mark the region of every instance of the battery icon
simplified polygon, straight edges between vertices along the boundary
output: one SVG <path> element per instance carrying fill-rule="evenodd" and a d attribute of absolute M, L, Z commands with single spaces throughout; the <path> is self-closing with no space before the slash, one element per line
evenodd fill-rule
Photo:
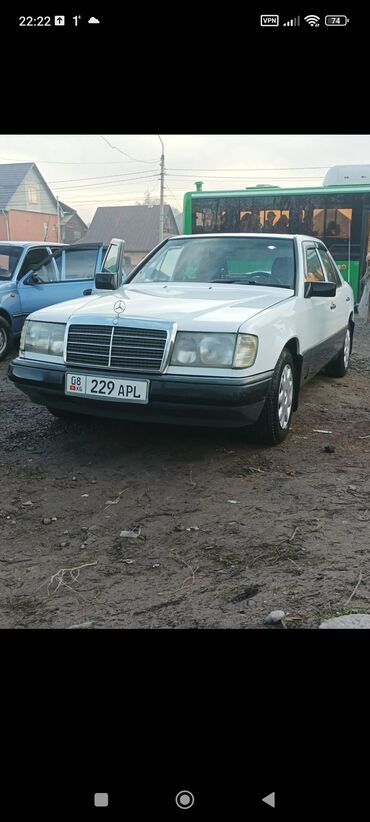
<path fill-rule="evenodd" d="M 349 22 L 349 18 L 344 15 L 329 15 L 325 16 L 325 25 L 328 26 L 345 26 Z"/>

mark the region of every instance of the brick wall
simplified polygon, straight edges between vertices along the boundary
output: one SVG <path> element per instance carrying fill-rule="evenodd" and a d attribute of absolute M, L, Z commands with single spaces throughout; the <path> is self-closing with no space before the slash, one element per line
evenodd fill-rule
<path fill-rule="evenodd" d="M 43 241 L 58 242 L 57 221 L 56 215 L 44 213 L 25 211 L 12 210 L 7 213 L 10 237 L 7 233 L 6 219 L 4 214 L 0 211 L 0 239 L 4 240 Z M 44 224 L 48 226 L 47 234 L 45 238 L 45 231 Z"/>

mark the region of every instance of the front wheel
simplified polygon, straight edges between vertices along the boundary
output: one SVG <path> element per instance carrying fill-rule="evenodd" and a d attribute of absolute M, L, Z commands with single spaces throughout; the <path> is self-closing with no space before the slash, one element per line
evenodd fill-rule
<path fill-rule="evenodd" d="M 345 376 L 349 366 L 350 355 L 352 346 L 351 330 L 349 325 L 346 330 L 343 347 L 337 356 L 325 369 L 325 373 L 330 377 L 339 378 Z"/>
<path fill-rule="evenodd" d="M 283 441 L 288 433 L 291 421 L 296 385 L 296 372 L 293 357 L 289 349 L 283 349 L 275 368 L 269 392 L 266 398 L 264 407 L 256 427 L 256 432 L 259 439 L 267 444 L 277 444 Z"/>
<path fill-rule="evenodd" d="M 8 322 L 4 318 L 0 317 L 0 362 L 4 359 L 9 351 L 12 343 L 12 338 L 10 326 Z"/>

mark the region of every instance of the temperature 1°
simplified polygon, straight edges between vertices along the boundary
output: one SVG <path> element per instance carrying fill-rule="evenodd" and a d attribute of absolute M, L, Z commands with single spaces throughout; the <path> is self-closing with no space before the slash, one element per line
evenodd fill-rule
<path fill-rule="evenodd" d="M 77 26 L 79 21 L 80 19 L 81 21 L 81 15 L 77 15 L 73 17 L 74 23 L 75 21 L 75 26 Z"/>

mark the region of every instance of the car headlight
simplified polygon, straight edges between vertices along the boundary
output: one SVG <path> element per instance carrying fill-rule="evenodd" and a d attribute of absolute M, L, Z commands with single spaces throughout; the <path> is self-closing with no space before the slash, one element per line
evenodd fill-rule
<path fill-rule="evenodd" d="M 176 339 L 171 361 L 172 366 L 182 366 L 226 368 L 245 368 L 253 364 L 257 351 L 258 338 L 251 335 L 238 335 L 230 333 L 204 333 L 178 332 Z"/>
<path fill-rule="evenodd" d="M 20 355 L 24 356 L 25 352 L 59 356 L 63 355 L 65 328 L 65 324 L 34 321 L 28 319 L 24 324 L 22 331 L 20 345 Z"/>

